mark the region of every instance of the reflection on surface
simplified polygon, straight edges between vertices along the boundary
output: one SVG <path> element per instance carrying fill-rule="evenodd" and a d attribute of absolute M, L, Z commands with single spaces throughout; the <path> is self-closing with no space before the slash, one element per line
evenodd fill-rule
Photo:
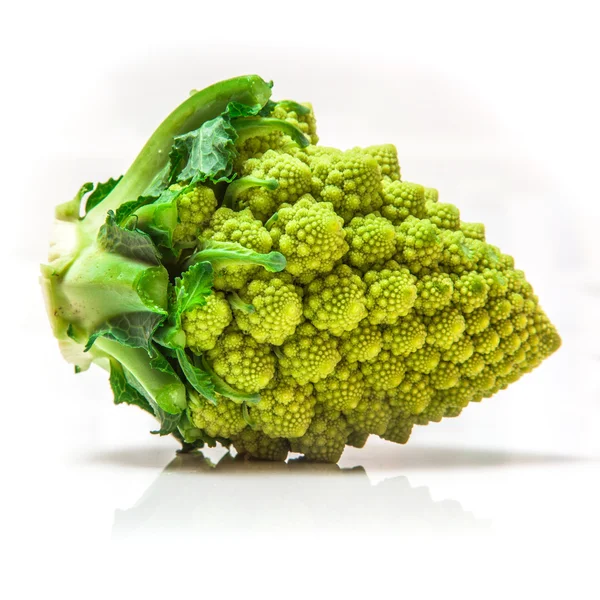
<path fill-rule="evenodd" d="M 350 466 L 355 456 L 359 463 L 365 465 L 369 474 L 402 470 L 407 471 L 441 470 L 480 469 L 513 466 L 545 466 L 576 462 L 586 459 L 567 455 L 505 450 L 489 448 L 472 448 L 456 446 L 425 446 L 414 444 L 394 448 L 394 452 L 384 452 L 381 445 L 367 445 L 364 450 L 347 449 L 340 462 L 344 466 Z"/>
<path fill-rule="evenodd" d="M 287 463 L 252 462 L 227 454 L 215 465 L 198 453 L 177 456 L 163 471 L 137 503 L 130 510 L 116 510 L 113 531 L 114 538 L 131 538 L 159 532 L 167 535 L 221 533 L 251 534 L 262 533 L 295 533 L 336 532 L 382 534 L 407 534 L 452 531 L 477 531 L 487 528 L 489 523 L 474 517 L 453 500 L 433 501 L 427 487 L 412 487 L 405 476 L 397 476 L 372 485 L 363 467 L 344 469 L 337 465 L 309 463 L 302 460 L 291 460 Z"/>

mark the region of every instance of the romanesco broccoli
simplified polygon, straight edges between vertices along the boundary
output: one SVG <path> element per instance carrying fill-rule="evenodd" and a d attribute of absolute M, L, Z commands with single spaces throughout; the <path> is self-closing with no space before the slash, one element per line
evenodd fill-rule
<path fill-rule="evenodd" d="M 108 370 L 115 403 L 134 404 L 158 418 L 160 435 L 173 434 L 186 450 L 222 443 L 246 457 L 282 461 L 291 450 L 315 461 L 338 461 L 346 445 L 362 448 L 371 434 L 403 445 L 415 426 L 457 417 L 468 405 L 493 395 L 535 368 L 560 347 L 561 340 L 515 260 L 487 241 L 483 224 L 462 221 L 457 206 L 439 201 L 438 190 L 402 179 L 396 148 L 391 143 L 343 150 L 318 145 L 315 115 L 309 103 L 271 100 L 271 85 L 254 75 L 223 81 L 192 95 L 161 124 L 123 178 L 82 186 L 75 198 L 56 208 L 57 236 L 41 275 L 50 319 L 64 356 L 81 372 L 94 361 Z"/>

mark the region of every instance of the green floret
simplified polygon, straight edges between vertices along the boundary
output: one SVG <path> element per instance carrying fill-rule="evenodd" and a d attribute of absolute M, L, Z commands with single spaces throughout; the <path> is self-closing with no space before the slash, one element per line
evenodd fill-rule
<path fill-rule="evenodd" d="M 286 121 L 298 129 L 309 139 L 311 144 L 316 145 L 319 140 L 316 127 L 316 120 L 313 109 L 312 104 L 307 102 L 301 103 L 283 100 L 274 104 L 269 116 L 275 118 Z"/>
<path fill-rule="evenodd" d="M 445 350 L 442 356 L 442 360 L 457 364 L 461 364 L 469 360 L 472 356 L 474 352 L 474 346 L 471 340 L 468 336 L 462 336 L 460 339 L 452 344 L 449 349 Z"/>
<path fill-rule="evenodd" d="M 498 347 L 486 355 L 486 363 L 495 365 L 504 359 L 504 353 L 499 344 Z"/>
<path fill-rule="evenodd" d="M 472 340 L 477 353 L 486 355 L 494 351 L 498 346 L 500 341 L 500 337 L 496 331 L 492 328 L 488 328 L 477 335 L 472 336 Z"/>
<path fill-rule="evenodd" d="M 502 267 L 501 260 L 501 252 L 495 247 L 479 240 L 465 237 L 465 243 L 470 250 L 473 263 L 478 271 L 482 271 L 485 269 L 499 269 Z"/>
<path fill-rule="evenodd" d="M 481 392 L 487 392 L 493 388 L 496 382 L 496 378 L 495 369 L 493 365 L 486 365 L 479 374 L 474 377 L 470 378 L 470 382 L 475 389 Z"/>
<path fill-rule="evenodd" d="M 375 159 L 380 168 L 382 177 L 395 181 L 400 180 L 401 171 L 398 158 L 397 150 L 395 146 L 391 144 L 385 144 L 381 145 L 377 145 L 364 148 L 362 151 Z"/>
<path fill-rule="evenodd" d="M 447 349 L 460 338 L 465 329 L 465 320 L 461 313 L 456 309 L 452 307 L 448 307 L 430 317 L 424 317 L 424 322 L 428 330 L 427 343 L 443 350 Z"/>
<path fill-rule="evenodd" d="M 520 313 L 524 310 L 525 298 L 521 294 L 514 292 L 508 292 L 507 297 L 511 304 L 511 308 L 514 314 Z"/>
<path fill-rule="evenodd" d="M 243 392 L 250 393 L 256 392 L 266 387 L 275 374 L 275 358 L 268 345 L 258 343 L 252 337 L 241 332 L 234 326 L 230 326 L 222 334 L 214 348 L 208 351 L 206 355 L 217 375 L 222 378 L 232 387 Z"/>
<path fill-rule="evenodd" d="M 485 367 L 485 361 L 482 355 L 474 353 L 467 361 L 461 364 L 461 375 L 468 378 L 473 378 L 480 374 Z"/>
<path fill-rule="evenodd" d="M 330 274 L 316 278 L 307 286 L 304 302 L 304 315 L 317 329 L 326 330 L 337 336 L 354 329 L 367 313 L 365 305 L 365 294 L 366 286 L 358 275 L 348 265 L 338 265 Z"/>
<path fill-rule="evenodd" d="M 497 323 L 498 321 L 502 321 L 509 318 L 512 310 L 512 306 L 509 300 L 505 298 L 495 298 L 488 303 L 486 307 L 492 323 Z"/>
<path fill-rule="evenodd" d="M 435 312 L 444 308 L 450 304 L 452 300 L 454 289 L 452 278 L 448 274 L 442 273 L 435 273 L 421 276 L 416 282 L 417 295 L 414 306 L 415 310 L 423 315 L 432 316 Z"/>
<path fill-rule="evenodd" d="M 500 321 L 496 321 L 494 327 L 497 332 L 502 339 L 509 337 L 512 335 L 515 329 L 511 321 L 509 320 L 504 320 Z"/>
<path fill-rule="evenodd" d="M 346 443 L 346 445 L 351 446 L 357 448 L 363 448 L 368 440 L 370 434 L 368 432 L 364 432 L 355 430 L 352 430 L 348 436 Z"/>
<path fill-rule="evenodd" d="M 484 277 L 476 271 L 471 271 L 458 276 L 453 276 L 453 294 L 452 299 L 454 303 L 459 306 L 461 311 L 466 314 L 470 313 L 479 308 L 485 306 L 488 296 L 488 286 Z"/>
<path fill-rule="evenodd" d="M 209 228 L 202 231 L 201 238 L 218 242 L 234 242 L 246 248 L 265 255 L 270 252 L 272 245 L 271 237 L 260 221 L 254 218 L 250 210 L 246 209 L 240 212 L 235 212 L 230 209 L 222 207 L 215 212 L 209 224 Z M 240 290 L 252 276 L 261 270 L 260 266 L 253 264 L 236 264 L 215 269 L 214 278 L 214 288 L 222 290 Z"/>
<path fill-rule="evenodd" d="M 396 356 L 407 356 L 423 347 L 427 336 L 427 328 L 419 317 L 414 313 L 400 319 L 393 325 L 386 326 L 382 329 L 383 345 L 383 349 L 389 351 Z"/>
<path fill-rule="evenodd" d="M 246 304 L 238 305 L 234 302 L 233 307 L 236 323 L 241 330 L 251 335 L 257 342 L 281 345 L 285 339 L 293 334 L 297 326 L 302 320 L 302 290 L 293 284 L 290 276 L 282 273 L 276 274 L 261 272 L 239 292 L 239 299 Z"/>
<path fill-rule="evenodd" d="M 444 418 L 455 418 L 459 416 L 462 412 L 462 408 L 458 407 L 448 406 L 450 407 L 447 407 L 444 414 Z"/>
<path fill-rule="evenodd" d="M 237 135 L 236 139 L 235 150 L 236 155 L 233 167 L 235 172 L 240 172 L 245 162 L 254 157 L 259 157 L 270 150 L 290 150 L 297 146 L 302 149 L 310 145 L 310 141 L 299 128 L 295 126 L 292 122 L 268 116 L 262 116 L 246 119 L 235 119 L 234 126 Z"/>
<path fill-rule="evenodd" d="M 395 443 L 402 444 L 407 443 L 410 437 L 416 417 L 408 415 L 402 409 L 396 408 L 392 410 L 392 415 L 385 432 L 380 436 L 381 438 Z"/>
<path fill-rule="evenodd" d="M 506 376 L 512 373 L 515 365 L 515 361 L 509 356 L 504 355 L 503 359 L 497 363 L 496 368 L 496 373 L 499 380 Z"/>
<path fill-rule="evenodd" d="M 462 220 L 460 224 L 460 229 L 465 236 L 465 237 L 479 240 L 485 242 L 485 226 L 480 223 L 462 222 Z"/>
<path fill-rule="evenodd" d="M 431 385 L 434 389 L 441 390 L 445 390 L 452 387 L 458 383 L 460 376 L 460 370 L 456 365 L 450 362 L 441 361 L 438 365 L 429 375 Z"/>
<path fill-rule="evenodd" d="M 186 335 L 186 344 L 194 353 L 199 354 L 204 351 L 214 348 L 217 339 L 232 320 L 232 315 L 230 307 L 223 293 L 217 292 L 206 297 L 206 304 L 195 306 L 182 314 L 182 328 Z"/>
<path fill-rule="evenodd" d="M 439 392 L 434 395 L 426 409 L 421 414 L 414 416 L 414 422 L 419 425 L 426 425 L 431 422 L 440 422 L 444 417 L 448 408 L 444 400 L 444 392 Z"/>
<path fill-rule="evenodd" d="M 316 398 L 318 402 L 332 409 L 339 410 L 345 413 L 355 408 L 363 395 L 365 388 L 363 374 L 357 369 L 356 365 L 351 365 L 342 360 L 336 367 L 334 372 L 324 379 L 314 384 Z"/>
<path fill-rule="evenodd" d="M 469 242 L 477 242 L 477 240 L 469 240 L 461 231 L 445 230 L 441 230 L 440 238 L 442 245 L 442 251 L 439 260 L 444 269 L 452 273 L 460 274 L 466 271 L 471 271 L 476 267 L 473 249 L 470 247 Z"/>
<path fill-rule="evenodd" d="M 286 205 L 282 206 L 277 214 L 277 218 L 269 227 L 274 248 L 283 253 L 287 260 L 286 270 L 302 282 L 307 282 L 317 274 L 330 272 L 335 264 L 349 250 L 345 238 L 346 234 L 343 228 L 343 219 L 336 214 L 331 203 L 317 202 L 308 193 L 292 206 Z"/>
<path fill-rule="evenodd" d="M 310 169 L 306 164 L 291 154 L 270 150 L 258 158 L 247 160 L 243 168 L 243 175 L 257 178 L 263 180 L 273 180 L 277 182 L 277 186 L 273 190 L 266 187 L 253 187 L 241 192 L 236 199 L 240 206 L 250 208 L 254 216 L 264 222 L 273 215 L 283 203 L 292 204 L 302 196 L 311 191 L 312 181 Z"/>
<path fill-rule="evenodd" d="M 438 227 L 441 229 L 452 230 L 460 229 L 460 214 L 458 208 L 451 204 L 434 201 L 427 201 L 425 204 L 426 214 L 427 218 Z"/>
<path fill-rule="evenodd" d="M 416 422 L 421 425 L 426 425 L 430 422 L 439 422 L 445 417 L 453 417 L 458 416 L 463 408 L 471 401 L 475 400 L 480 393 L 472 387 L 472 381 L 466 382 L 461 382 L 449 389 L 437 391 L 425 411 L 416 417 Z"/>
<path fill-rule="evenodd" d="M 439 228 L 428 219 L 420 219 L 410 216 L 398 226 L 396 239 L 398 262 L 407 262 L 412 273 L 418 273 L 424 267 L 430 267 L 436 265 L 441 256 L 443 248 Z"/>
<path fill-rule="evenodd" d="M 230 438 L 239 433 L 245 428 L 247 424 L 243 417 L 242 406 L 227 398 L 218 396 L 216 405 L 204 398 L 198 397 L 190 402 L 189 409 L 190 419 L 194 426 L 201 430 L 205 431 L 209 436 L 213 437 Z"/>
<path fill-rule="evenodd" d="M 350 430 L 346 420 L 339 411 L 330 409 L 321 404 L 317 404 L 315 408 L 315 415 L 307 431 L 304 436 L 290 440 L 292 451 L 304 454 L 307 459 L 317 461 L 334 463 L 339 461 L 344 449 Z"/>
<path fill-rule="evenodd" d="M 313 388 L 311 384 L 300 385 L 290 378 L 279 378 L 272 381 L 261 393 L 261 399 L 255 406 L 250 407 L 250 418 L 254 420 L 256 428 L 271 437 L 296 438 L 304 435 L 314 415 L 315 398 L 313 394 Z"/>
<path fill-rule="evenodd" d="M 376 213 L 361 217 L 354 217 L 345 229 L 347 241 L 350 249 L 346 257 L 347 262 L 363 271 L 375 264 L 384 262 L 392 258 L 396 250 L 395 235 L 395 229 L 389 221 Z"/>
<path fill-rule="evenodd" d="M 426 217 L 424 189 L 423 186 L 413 183 L 394 180 L 396 181 L 383 181 L 383 188 L 381 214 L 387 219 L 395 225 L 402 223 L 407 217 L 413 216 L 419 219 Z"/>
<path fill-rule="evenodd" d="M 381 208 L 381 171 L 377 162 L 374 158 L 358 149 L 342 152 L 321 147 L 315 152 L 307 149 L 307 160 L 313 175 L 313 193 L 317 193 L 321 200 L 331 202 L 337 214 L 343 218 L 345 223 L 349 223 L 355 216 L 367 215 Z"/>
<path fill-rule="evenodd" d="M 483 307 L 463 316 L 466 324 L 465 330 L 467 334 L 472 335 L 478 334 L 484 331 L 490 323 L 490 317 L 488 312 Z"/>
<path fill-rule="evenodd" d="M 344 360 L 351 364 L 360 361 L 370 360 L 376 357 L 381 350 L 383 341 L 380 329 L 376 326 L 369 323 L 367 319 L 360 321 L 357 327 L 350 332 L 346 332 L 340 337 L 339 350 Z"/>
<path fill-rule="evenodd" d="M 437 189 L 429 187 L 424 187 L 424 193 L 425 201 L 428 202 L 438 202 L 439 198 L 439 193 Z"/>
<path fill-rule="evenodd" d="M 309 382 L 315 383 L 331 374 L 341 359 L 338 349 L 338 340 L 327 332 L 318 330 L 309 322 L 305 322 L 297 327 L 295 334 L 286 340 L 277 354 L 279 367 L 281 375 L 293 377 L 299 384 L 303 385 Z"/>
<path fill-rule="evenodd" d="M 373 324 L 393 324 L 401 317 L 408 314 L 416 301 L 417 294 L 416 279 L 407 269 L 402 267 L 394 261 L 389 261 L 380 268 L 376 268 L 366 273 L 363 279 L 367 285 L 366 302 L 369 322 Z"/>
<path fill-rule="evenodd" d="M 486 268 L 481 271 L 481 274 L 485 279 L 489 289 L 488 292 L 488 297 L 491 298 L 503 297 L 510 291 L 509 287 L 514 280 L 511 272 L 503 272 L 497 269 Z"/>
<path fill-rule="evenodd" d="M 400 385 L 396 388 L 388 392 L 389 403 L 391 407 L 399 408 L 405 413 L 411 415 L 419 414 L 425 410 L 434 395 L 435 390 L 431 385 L 430 380 L 428 375 L 414 371 L 406 371 L 404 378 Z"/>
<path fill-rule="evenodd" d="M 289 444 L 288 440 L 281 438 L 271 438 L 259 431 L 246 428 L 240 433 L 232 438 L 233 445 L 238 454 L 251 458 L 273 461 L 284 461 L 287 457 L 289 450 Z"/>
<path fill-rule="evenodd" d="M 223 199 L 222 206 L 237 210 L 242 206 L 250 208 L 254 215 L 258 214 L 260 206 L 247 206 L 241 202 L 241 196 L 250 190 L 274 191 L 279 187 L 279 183 L 277 179 L 264 179 L 256 176 L 248 175 L 235 180 L 227 186 Z M 273 204 L 270 196 L 267 196 L 268 200 L 265 200 L 269 206 Z M 272 212 L 270 208 L 266 210 L 269 215 Z"/>
<path fill-rule="evenodd" d="M 524 298 L 528 299 L 533 296 L 533 291 L 531 285 L 526 280 L 523 271 L 517 270 L 505 270 L 501 272 L 494 270 L 494 275 L 499 275 L 504 278 L 505 285 L 503 290 L 507 292 L 517 293 L 521 294 Z M 502 295 L 500 292 L 496 295 Z"/>
<path fill-rule="evenodd" d="M 190 191 L 180 194 L 177 198 L 178 223 L 173 231 L 173 240 L 175 243 L 184 242 L 193 242 L 197 239 L 202 227 L 207 224 L 211 217 L 217 207 L 217 201 L 213 190 L 205 185 L 197 184 Z M 169 189 L 175 191 L 181 190 L 184 187 L 178 184 L 174 184 Z"/>
<path fill-rule="evenodd" d="M 374 359 L 360 363 L 360 367 L 365 379 L 366 385 L 376 391 L 385 391 L 390 390 L 398 386 L 402 381 L 405 371 L 405 366 L 401 358 L 393 355 L 391 352 L 383 350 Z"/>
<path fill-rule="evenodd" d="M 441 359 L 441 353 L 432 346 L 426 344 L 424 347 L 410 354 L 405 360 L 406 366 L 407 368 L 424 374 L 428 374 L 436 368 Z"/>
<path fill-rule="evenodd" d="M 366 390 L 365 394 L 356 407 L 345 415 L 349 426 L 354 429 L 378 435 L 383 434 L 386 430 L 392 414 L 391 409 L 385 398 L 385 394 L 377 393 L 370 390 Z"/>

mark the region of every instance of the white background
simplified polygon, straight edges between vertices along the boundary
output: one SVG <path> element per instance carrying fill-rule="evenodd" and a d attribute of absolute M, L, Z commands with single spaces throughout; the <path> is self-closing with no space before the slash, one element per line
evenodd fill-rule
<path fill-rule="evenodd" d="M 0 516 L 4 598 L 29 598 L 38 593 L 67 598 L 189 596 L 243 594 L 247 597 L 364 597 L 368 594 L 461 597 L 596 597 L 600 438 L 598 319 L 599 274 L 597 181 L 600 137 L 597 22 L 591 2 L 367 2 L 353 6 L 323 2 L 265 3 L 25 2 L 2 10 L 2 210 L 3 418 L 0 455 L 4 477 Z M 38 264 L 44 260 L 54 205 L 72 197 L 81 183 L 123 173 L 155 126 L 194 88 L 249 71 L 275 81 L 274 97 L 313 101 L 322 144 L 343 147 L 389 142 L 397 144 L 404 178 L 439 188 L 442 199 L 458 205 L 465 220 L 485 221 L 489 240 L 517 258 L 563 338 L 563 349 L 532 374 L 495 397 L 465 410 L 461 418 L 417 429 L 407 447 L 376 441 L 344 455 L 340 467 L 362 466 L 364 471 L 267 467 L 241 470 L 225 461 L 215 468 L 173 460 L 175 443 L 147 435 L 154 423 L 138 410 L 112 406 L 105 373 L 97 369 L 75 378 L 60 357 L 47 325 L 37 282 Z"/>

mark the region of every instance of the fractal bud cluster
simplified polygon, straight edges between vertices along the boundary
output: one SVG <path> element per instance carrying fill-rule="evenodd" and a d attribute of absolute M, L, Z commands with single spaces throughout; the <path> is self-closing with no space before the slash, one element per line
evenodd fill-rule
<path fill-rule="evenodd" d="M 362 447 L 370 434 L 405 444 L 414 426 L 458 416 L 464 408 L 509 386 L 559 348 L 560 339 L 523 274 L 509 257 L 487 241 L 483 224 L 462 222 L 457 206 L 439 201 L 437 190 L 403 179 L 395 147 L 390 144 L 343 150 L 318 145 L 315 117 L 310 103 L 271 100 L 271 85 L 255 75 L 226 80 L 193 94 L 160 125 L 124 176 L 98 185 L 84 184 L 74 199 L 56 208 L 56 228 L 48 263 L 42 266 L 42 283 L 53 329 L 64 355 L 80 373 L 95 362 L 108 370 L 115 403 L 135 404 L 158 418 L 157 434 L 175 436 L 186 450 L 221 443 L 253 458 L 284 460 L 291 450 L 312 460 L 337 462 L 346 445 Z"/>

